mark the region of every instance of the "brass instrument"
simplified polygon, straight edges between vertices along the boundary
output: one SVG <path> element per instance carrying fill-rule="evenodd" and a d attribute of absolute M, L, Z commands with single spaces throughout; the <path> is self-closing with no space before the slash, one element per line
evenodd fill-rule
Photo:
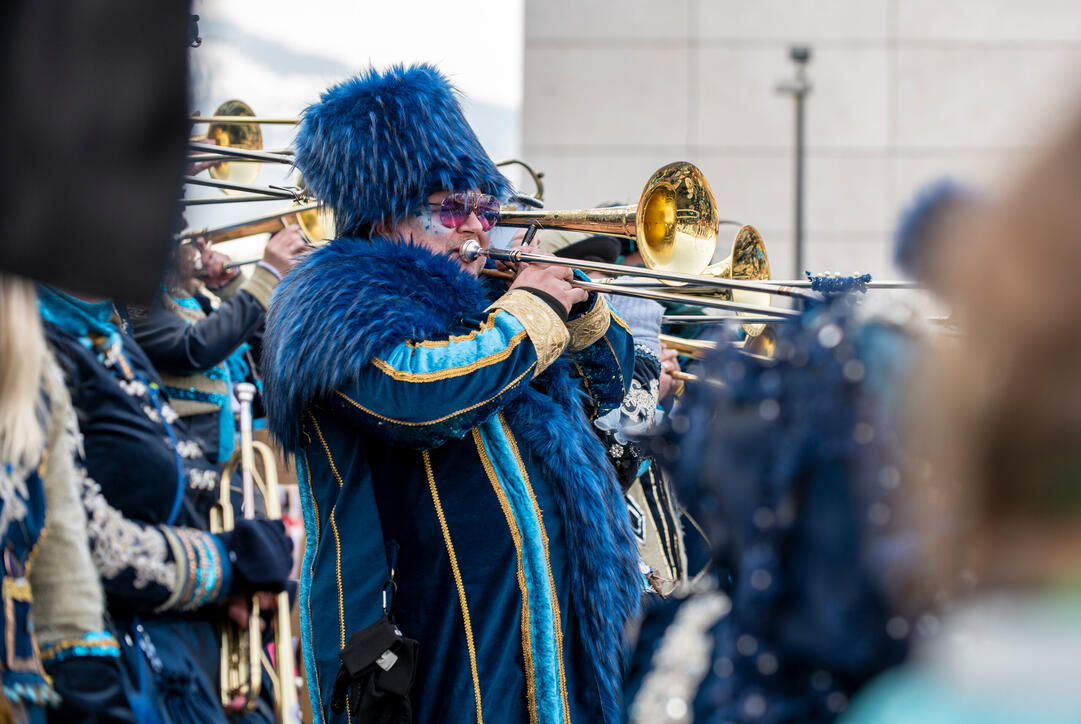
<path fill-rule="evenodd" d="M 214 116 L 208 118 L 192 117 L 197 121 L 209 123 L 206 136 L 190 139 L 196 142 L 203 141 L 221 148 L 231 148 L 255 151 L 262 149 L 262 133 L 258 124 L 247 119 L 254 119 L 256 113 L 245 103 L 236 99 L 223 102 L 216 110 Z M 221 161 L 207 169 L 212 179 L 228 181 L 240 184 L 250 184 L 257 177 L 260 167 L 259 163 L 233 163 L 229 161 Z M 230 122 L 222 122 L 214 119 L 228 117 L 242 120 Z"/>
<path fill-rule="evenodd" d="M 682 355 L 696 359 L 704 359 L 709 351 L 716 349 L 718 343 L 708 340 L 680 337 L 661 333 L 658 337 L 662 345 L 675 350 Z M 776 335 L 772 327 L 763 326 L 763 331 L 756 335 L 749 335 L 743 340 L 731 343 L 746 353 L 762 357 L 772 358 L 776 344 Z"/>
<path fill-rule="evenodd" d="M 333 215 L 329 210 L 314 202 L 286 208 L 276 213 L 212 229 L 188 230 L 179 235 L 181 239 L 190 239 L 201 236 L 211 243 L 220 243 L 263 233 L 274 233 L 290 224 L 298 224 L 305 238 L 310 244 L 317 245 L 335 238 Z"/>
<path fill-rule="evenodd" d="M 721 262 L 707 267 L 702 271 L 702 275 L 722 279 L 736 279 L 760 281 L 769 280 L 770 270 L 768 258 L 762 236 L 753 226 L 744 225 L 737 232 L 730 255 Z M 727 289 L 716 292 L 718 297 L 753 304 L 768 306 L 772 299 L 769 293 Z M 744 323 L 743 328 L 748 336 L 755 337 L 763 333 L 765 326 L 760 323 Z"/>
<path fill-rule="evenodd" d="M 702 340 L 690 338 L 684 338 L 672 335 L 662 333 L 657 336 L 662 346 L 675 350 L 684 356 L 696 359 L 703 359 L 707 352 L 716 348 L 716 343 L 708 340 Z"/>
<path fill-rule="evenodd" d="M 536 191 L 533 198 L 539 201 L 543 201 L 544 187 L 543 181 L 544 173 L 541 171 L 537 171 L 529 164 L 519 159 L 506 159 L 494 163 L 498 167 L 512 165 L 519 165 L 529 174 L 536 187 Z"/>
<path fill-rule="evenodd" d="M 807 292 L 742 277 L 752 265 L 752 257 L 762 257 L 755 266 L 768 268 L 761 236 L 751 227 L 744 227 L 737 236 L 731 258 L 736 260 L 738 272 L 722 278 L 720 271 L 704 274 L 716 249 L 719 219 L 713 194 L 701 171 L 688 162 L 676 162 L 665 166 L 654 173 L 647 182 L 636 205 L 566 211 L 501 209 L 499 224 L 514 227 L 549 228 L 635 238 L 647 268 L 546 257 L 531 258 L 527 252 L 479 249 L 479 245 L 463 245 L 462 254 L 467 260 L 481 254 L 510 261 L 539 261 L 609 274 L 618 274 L 660 280 L 667 286 L 687 285 L 785 295 L 805 299 L 814 298 Z M 613 280 L 611 287 L 631 286 Z"/>
<path fill-rule="evenodd" d="M 662 167 L 649 178 L 636 205 L 567 211 L 533 210 L 502 210 L 499 224 L 510 226 L 533 226 L 635 238 L 647 267 L 660 272 L 698 274 L 708 265 L 715 251 L 719 218 L 714 197 L 707 181 L 699 169 L 689 162 L 675 162 Z"/>
<path fill-rule="evenodd" d="M 702 275 L 716 249 L 718 220 L 714 197 L 703 175 L 693 164 L 678 162 L 661 168 L 649 178 L 637 205 L 570 211 L 526 210 L 501 210 L 500 223 L 511 226 L 554 228 L 635 238 L 647 266 L 643 268 L 534 254 L 520 250 L 483 249 L 475 240 L 466 241 L 458 252 L 463 260 L 470 261 L 482 255 L 495 259 L 516 262 L 536 262 L 616 275 L 629 275 L 660 280 L 670 285 L 681 284 L 715 288 L 777 293 L 806 298 L 807 292 L 763 287 L 760 281 Z M 645 290 L 613 283 L 574 281 L 572 285 L 588 290 L 779 317 L 798 316 L 795 310 L 720 299 L 710 299 L 663 291 Z"/>
<path fill-rule="evenodd" d="M 228 620 L 221 624 L 220 679 L 220 696 L 223 707 L 230 707 L 236 699 L 243 699 L 245 711 L 253 708 L 261 692 L 263 667 L 267 669 L 272 683 L 275 705 L 275 720 L 277 724 L 299 724 L 300 720 L 288 591 L 277 594 L 275 617 L 272 625 L 275 661 L 272 665 L 264 655 L 258 596 L 251 596 L 248 626 L 243 630 Z M 256 388 L 250 383 L 240 383 L 235 387 L 240 406 L 240 448 L 224 466 L 219 501 L 211 511 L 211 532 L 220 532 L 232 529 L 234 522 L 230 483 L 233 472 L 239 463 L 243 484 L 243 516 L 251 519 L 255 514 L 255 488 L 261 492 L 267 519 L 281 519 L 281 513 L 276 463 L 273 451 L 266 444 L 253 440 L 252 405 Z M 255 465 L 256 452 L 260 458 L 262 475 Z"/>

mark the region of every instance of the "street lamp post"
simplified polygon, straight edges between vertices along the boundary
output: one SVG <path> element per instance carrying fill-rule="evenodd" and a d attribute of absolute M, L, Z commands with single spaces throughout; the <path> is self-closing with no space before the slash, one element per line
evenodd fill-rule
<path fill-rule="evenodd" d="M 795 277 L 801 275 L 804 267 L 803 195 L 804 191 L 804 160 L 805 152 L 804 139 L 805 99 L 813 88 L 806 76 L 806 66 L 812 55 L 811 48 L 807 46 L 792 46 L 789 52 L 789 56 L 796 66 L 796 73 L 794 79 L 779 82 L 776 90 L 781 93 L 792 95 L 795 101 L 795 153 L 794 212 L 794 243 Z"/>

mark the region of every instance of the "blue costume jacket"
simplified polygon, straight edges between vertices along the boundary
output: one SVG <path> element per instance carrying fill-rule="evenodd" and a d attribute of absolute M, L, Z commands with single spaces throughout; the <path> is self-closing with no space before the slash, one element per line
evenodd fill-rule
<path fill-rule="evenodd" d="M 586 420 L 619 405 L 630 382 L 634 359 L 632 335 L 601 299 L 592 297 L 589 311 L 566 324 L 539 298 L 522 289 L 506 293 L 463 272 L 453 260 L 413 245 L 380 239 L 338 240 L 312 254 L 283 281 L 271 304 L 264 346 L 266 399 L 272 430 L 297 459 L 307 538 L 299 603 L 307 674 L 316 720 L 348 721 L 328 709 L 340 651 L 350 635 L 375 621 L 382 613 L 381 589 L 387 576 L 385 542 L 398 542 L 396 620 L 404 635 L 419 641 L 419 660 L 412 698 L 416 722 L 617 722 L 619 717 L 620 639 L 624 622 L 635 610 L 642 583 L 625 507 L 604 450 Z"/>
<path fill-rule="evenodd" d="M 31 615 L 32 598 L 26 572 L 45 523 L 45 496 L 39 468 L 20 469 L 7 461 L 0 461 L 0 543 L 3 547 L 0 565 L 0 581 L 2 585 L 3 615 L 0 619 L 0 678 L 5 698 L 16 706 L 31 707 L 56 702 L 56 694 L 45 678 L 33 634 Z"/>
<path fill-rule="evenodd" d="M 262 385 L 249 362 L 249 349 L 260 344 L 265 312 L 278 279 L 271 271 L 259 266 L 249 279 L 240 276 L 215 293 L 223 300 L 216 309 L 206 295 L 184 289 L 164 289 L 147 307 L 128 305 L 132 335 L 159 373 L 165 393 L 195 439 L 201 444 L 208 459 L 223 464 L 234 450 L 235 425 L 231 399 L 233 384 L 244 381 Z M 257 399 L 256 417 L 262 417 L 262 403 Z"/>
<path fill-rule="evenodd" d="M 217 495 L 220 472 L 209 463 L 163 395 L 155 370 L 134 340 L 119 329 L 111 302 L 83 303 L 50 287 L 37 288 L 46 337 L 62 368 L 84 440 L 78 484 L 87 515 L 91 554 L 101 577 L 109 612 L 135 689 L 128 694 L 133 709 L 152 709 L 163 724 L 227 721 L 218 701 L 218 642 L 214 624 L 218 614 L 212 604 L 228 593 L 234 568 L 220 538 L 206 532 L 208 512 Z M 269 712 L 257 707 L 247 721 L 267 721 Z"/>

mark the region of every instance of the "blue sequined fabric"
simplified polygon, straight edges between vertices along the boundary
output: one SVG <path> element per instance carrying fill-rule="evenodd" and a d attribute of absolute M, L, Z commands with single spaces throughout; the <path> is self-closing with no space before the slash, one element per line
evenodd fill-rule
<path fill-rule="evenodd" d="M 873 279 L 870 274 L 842 276 L 829 273 L 814 275 L 809 271 L 804 271 L 811 284 L 812 291 L 819 292 L 828 295 L 840 295 L 855 291 L 863 293 L 867 291 L 867 284 Z"/>
<path fill-rule="evenodd" d="M 779 324 L 775 359 L 754 358 L 723 344 L 699 373 L 723 384 L 691 386 L 682 407 L 671 414 L 671 432 L 658 450 L 680 488 L 679 496 L 710 537 L 714 567 L 733 608 L 712 630 L 712 665 L 693 702 L 696 721 L 780 723 L 785 722 L 829 722 L 843 712 L 852 693 L 863 681 L 904 658 L 906 643 L 888 634 L 887 625 L 892 616 L 880 575 L 883 551 L 899 554 L 902 544 L 889 533 L 890 501 L 900 482 L 894 392 L 904 371 L 910 341 L 897 327 L 855 319 L 850 295 L 814 307 L 797 320 Z"/>

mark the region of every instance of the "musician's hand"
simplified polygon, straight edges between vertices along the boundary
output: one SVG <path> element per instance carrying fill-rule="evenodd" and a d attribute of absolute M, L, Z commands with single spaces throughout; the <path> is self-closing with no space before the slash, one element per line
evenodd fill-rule
<path fill-rule="evenodd" d="M 574 276 L 573 268 L 563 266 L 548 265 L 541 262 L 518 263 L 517 275 L 510 289 L 519 287 L 537 289 L 546 293 L 558 301 L 563 307 L 566 314 L 577 303 L 587 301 L 588 291 L 571 286 L 570 282 Z M 551 256 L 551 254 L 529 246 L 517 247 L 530 253 Z"/>
<path fill-rule="evenodd" d="M 240 272 L 236 269 L 230 269 L 226 266 L 230 261 L 229 256 L 213 250 L 207 244 L 204 238 L 199 237 L 194 241 L 200 253 L 201 267 L 204 271 L 204 283 L 211 289 L 221 288 L 234 279 Z"/>
<path fill-rule="evenodd" d="M 534 246 L 522 244 L 528 229 L 522 228 L 517 230 L 506 250 L 520 250 L 530 253 L 546 253 Z M 517 264 L 513 262 L 501 260 L 496 260 L 495 262 L 497 269 L 513 272 L 517 269 Z"/>
<path fill-rule="evenodd" d="M 291 270 L 300 256 L 310 249 L 305 240 L 298 225 L 290 225 L 273 235 L 267 243 L 262 260 L 271 266 L 283 276 Z"/>
<path fill-rule="evenodd" d="M 221 162 L 215 161 L 188 163 L 185 170 L 185 175 L 190 176 L 196 176 L 204 170 L 217 166 Z M 214 145 L 218 145 L 217 140 L 209 137 L 198 141 L 201 144 Z M 198 116 L 200 112 L 196 112 L 194 115 Z"/>
<path fill-rule="evenodd" d="M 223 599 L 227 614 L 231 621 L 241 628 L 246 628 L 249 624 L 251 608 L 250 603 L 251 597 L 235 595 Z M 255 594 L 258 598 L 261 615 L 273 613 L 277 610 L 277 596 L 267 592 L 260 592 Z M 260 620 L 260 630 L 266 630 L 266 620 Z"/>
<path fill-rule="evenodd" d="M 228 594 L 250 594 L 263 591 L 276 592 L 286 590 L 293 562 L 292 551 L 292 541 L 285 533 L 281 520 L 249 519 L 236 520 L 234 530 L 215 534 L 228 552 L 232 568 L 232 577 Z"/>
<path fill-rule="evenodd" d="M 684 383 L 680 380 L 675 380 L 671 373 L 680 371 L 680 365 L 678 359 L 678 352 L 671 348 L 662 346 L 660 361 L 661 363 L 661 372 L 659 380 L 659 387 L 658 400 L 663 400 L 675 389 Z"/>

